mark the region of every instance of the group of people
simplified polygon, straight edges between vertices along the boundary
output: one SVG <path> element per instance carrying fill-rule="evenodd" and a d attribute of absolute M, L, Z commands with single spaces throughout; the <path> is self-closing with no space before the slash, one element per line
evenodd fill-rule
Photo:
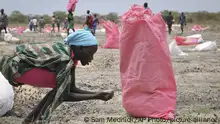
<path fill-rule="evenodd" d="M 96 14 L 95 13 L 93 18 L 93 16 L 90 12 L 90 10 L 87 10 L 87 12 L 86 21 L 84 25 L 85 25 L 85 29 L 91 31 L 93 35 L 95 35 L 97 27 L 97 26 L 99 23 L 99 21 Z"/>
<path fill-rule="evenodd" d="M 35 17 L 29 20 L 29 25 L 28 23 L 30 31 L 37 31 L 38 25 L 39 27 L 39 31 L 41 32 L 44 27 L 45 24 L 44 19 L 42 16 L 39 20 Z"/>
<path fill-rule="evenodd" d="M 90 10 L 87 10 L 86 20 L 83 26 L 85 30 L 92 31 L 90 32 L 94 35 L 96 34 L 96 30 L 99 23 L 99 18 L 98 20 L 97 14 L 92 15 L 90 12 Z M 72 11 L 69 11 L 69 13 L 67 19 L 68 20 L 67 33 L 69 36 L 69 31 L 71 28 L 74 32 L 75 31 L 74 26 L 74 17 Z"/>
<path fill-rule="evenodd" d="M 87 30 L 91 31 L 92 34 L 95 35 L 97 27 L 99 23 L 99 18 L 98 20 L 97 14 L 92 15 L 90 12 L 90 10 L 87 10 L 87 13 L 86 20 L 83 26 L 85 30 Z M 67 35 L 69 35 L 70 30 L 75 31 L 74 22 L 75 22 L 73 13 L 71 12 L 73 11 L 69 11 L 67 16 L 63 22 L 63 29 L 67 31 Z M 45 23 L 44 18 L 42 17 L 38 20 L 35 18 L 34 18 L 29 21 L 29 25 L 30 31 L 34 30 L 35 32 L 37 29 L 39 24 L 40 33 L 44 27 Z M 52 21 L 52 31 L 50 32 L 55 32 L 55 29 L 57 25 L 58 32 L 60 32 L 61 22 L 62 21 L 58 16 L 57 18 L 54 14 L 52 17 L 51 23 Z"/>
<path fill-rule="evenodd" d="M 172 31 L 172 26 L 174 23 L 174 18 L 171 12 L 169 12 L 169 13 L 165 20 L 166 20 L 167 25 L 168 27 L 168 31 L 170 35 Z M 179 17 L 179 25 L 180 23 L 182 34 L 184 31 L 184 26 L 186 26 L 186 17 L 184 13 L 182 12 L 180 16 Z"/>

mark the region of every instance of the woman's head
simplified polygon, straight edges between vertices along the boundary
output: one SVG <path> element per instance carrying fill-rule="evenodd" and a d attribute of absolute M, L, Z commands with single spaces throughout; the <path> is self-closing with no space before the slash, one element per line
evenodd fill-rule
<path fill-rule="evenodd" d="M 98 48 L 98 46 L 96 45 L 92 46 L 90 46 L 84 47 L 83 46 L 81 47 L 71 46 L 71 49 L 74 54 L 74 59 L 76 60 L 80 60 L 82 65 L 84 66 L 89 64 L 93 59 L 93 57 L 96 52 Z"/>

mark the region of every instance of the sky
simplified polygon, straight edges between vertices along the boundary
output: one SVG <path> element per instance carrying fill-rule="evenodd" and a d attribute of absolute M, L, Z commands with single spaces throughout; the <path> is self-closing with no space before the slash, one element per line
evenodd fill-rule
<path fill-rule="evenodd" d="M 181 12 L 192 12 L 206 10 L 204 11 L 215 12 L 219 12 L 220 10 L 220 0 L 77 0 L 80 2 L 78 2 L 75 14 L 77 15 L 81 15 L 85 14 L 87 10 L 89 10 L 94 13 L 107 14 L 110 12 L 116 12 L 120 15 L 121 15 L 127 11 L 131 5 L 136 4 L 144 5 L 143 4 L 144 2 L 148 2 L 149 6 L 152 10 L 155 13 L 159 12 L 163 10 L 173 10 Z M 10 14 L 12 11 L 17 10 L 25 14 L 41 14 L 39 15 L 47 14 L 52 15 L 53 12 L 58 10 L 59 11 L 66 11 L 66 7 L 69 0 L 0 0 L 0 8 L 4 8 L 5 9 L 5 13 Z"/>

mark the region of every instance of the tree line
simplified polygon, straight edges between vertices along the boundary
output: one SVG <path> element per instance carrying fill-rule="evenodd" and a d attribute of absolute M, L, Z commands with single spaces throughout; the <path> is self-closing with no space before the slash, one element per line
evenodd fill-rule
<path fill-rule="evenodd" d="M 188 23 L 209 23 L 214 23 L 212 22 L 219 23 L 220 21 L 220 12 L 215 13 L 211 12 L 204 11 L 200 11 L 198 12 L 185 12 L 186 18 Z M 23 14 L 19 11 L 13 11 L 9 16 L 8 14 L 9 20 L 9 24 L 27 24 L 29 19 L 32 17 L 38 18 L 42 17 L 44 18 L 46 23 L 49 24 L 51 23 L 52 17 L 48 15 L 25 15 Z M 118 23 L 120 18 L 118 14 L 113 12 L 110 13 L 106 15 L 101 15 L 97 13 L 96 14 L 98 15 L 99 19 L 108 20 Z M 63 21 L 67 17 L 67 13 L 64 11 L 57 11 L 53 12 L 53 15 L 57 16 Z M 75 23 L 79 24 L 83 24 L 85 21 L 85 15 L 81 15 L 83 16 L 75 16 Z M 175 23 L 178 23 L 180 13 L 176 11 L 171 11 L 174 17 Z M 164 20 L 165 19 L 169 12 L 169 10 L 165 10 L 161 12 L 163 16 Z"/>
<path fill-rule="evenodd" d="M 46 15 L 30 15 L 32 14 L 26 15 L 23 14 L 19 11 L 13 11 L 9 16 L 8 14 L 9 24 L 27 24 L 29 21 L 29 19 L 34 18 L 32 17 L 39 19 L 42 17 L 44 18 L 46 24 L 50 24 L 52 20 L 52 16 Z M 110 13 L 106 15 L 101 15 L 97 13 L 96 13 L 100 20 L 101 19 L 106 20 L 110 20 L 117 23 L 119 18 L 118 14 L 113 12 Z M 64 21 L 67 16 L 67 13 L 64 11 L 56 11 L 52 13 L 54 14 L 53 15 L 60 18 L 61 21 Z M 81 15 L 83 16 L 74 16 L 75 23 L 77 24 L 81 24 L 85 23 L 85 15 Z"/>

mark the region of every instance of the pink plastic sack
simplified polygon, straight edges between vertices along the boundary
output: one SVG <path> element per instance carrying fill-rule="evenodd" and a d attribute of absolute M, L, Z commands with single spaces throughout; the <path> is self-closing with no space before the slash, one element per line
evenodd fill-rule
<path fill-rule="evenodd" d="M 185 45 L 183 46 L 190 45 L 195 45 L 199 44 L 199 38 L 187 38 L 180 36 L 176 36 L 175 38 L 177 45 Z"/>
<path fill-rule="evenodd" d="M 26 72 L 21 76 L 16 78 L 16 77 L 15 78 L 14 81 L 20 83 L 25 83 L 23 84 L 28 85 L 41 88 L 56 88 L 56 74 L 52 72 L 51 73 L 48 69 L 38 68 L 34 68 Z M 74 66 L 77 66 L 78 62 L 79 61 L 74 61 Z M 72 53 L 72 58 L 74 58 L 74 53 Z M 15 73 L 14 77 L 15 76 L 17 75 Z"/>
<path fill-rule="evenodd" d="M 78 2 L 78 0 L 69 0 L 67 7 L 67 11 L 71 11 L 74 12 L 76 7 L 76 5 Z"/>
<path fill-rule="evenodd" d="M 122 87 L 123 102 L 123 106 L 128 113 L 132 116 L 137 117 L 160 118 L 167 119 L 174 119 L 174 115 L 176 103 L 176 84 L 175 80 L 167 41 L 166 30 L 166 25 L 160 14 L 153 15 L 150 10 L 146 10 L 141 6 L 133 5 L 131 9 L 126 13 L 122 17 L 122 31 L 120 37 L 120 72 Z"/>
<path fill-rule="evenodd" d="M 208 29 L 210 27 L 203 28 L 199 25 L 194 25 L 192 30 L 195 31 L 203 31 Z"/>
<path fill-rule="evenodd" d="M 117 49 L 119 49 L 119 33 L 120 35 L 118 25 L 110 21 L 102 21 L 102 24 L 106 31 L 106 44 L 103 45 L 102 48 Z"/>
<path fill-rule="evenodd" d="M 17 30 L 17 32 L 20 36 L 23 32 L 23 28 L 22 27 L 18 27 Z"/>

